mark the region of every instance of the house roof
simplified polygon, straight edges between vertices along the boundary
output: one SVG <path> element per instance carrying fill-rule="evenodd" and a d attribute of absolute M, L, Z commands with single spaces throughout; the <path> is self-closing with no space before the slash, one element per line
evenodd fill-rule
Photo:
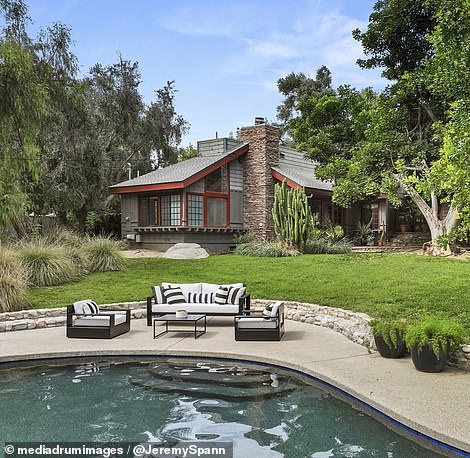
<path fill-rule="evenodd" d="M 314 164 L 310 164 L 309 168 L 285 164 L 280 164 L 277 166 L 272 167 L 273 174 L 276 178 L 285 179 L 300 187 L 318 189 L 328 191 L 333 191 L 333 184 L 330 182 L 322 181 L 316 178 L 314 172 Z"/>
<path fill-rule="evenodd" d="M 139 191 L 147 191 L 163 189 L 170 189 L 183 188 L 202 178 L 218 168 L 242 155 L 248 151 L 248 144 L 244 143 L 224 153 L 211 156 L 200 156 L 193 158 L 168 166 L 164 168 L 155 170 L 139 177 L 110 186 L 110 192 L 116 194 Z"/>
<path fill-rule="evenodd" d="M 281 181 L 285 178 L 288 185 L 292 187 L 300 187 L 316 189 L 327 191 L 332 191 L 334 184 L 330 181 L 323 181 L 315 177 L 315 170 L 317 163 L 306 157 L 303 153 L 291 148 L 285 146 L 281 146 L 279 164 L 272 167 L 273 176 Z"/>

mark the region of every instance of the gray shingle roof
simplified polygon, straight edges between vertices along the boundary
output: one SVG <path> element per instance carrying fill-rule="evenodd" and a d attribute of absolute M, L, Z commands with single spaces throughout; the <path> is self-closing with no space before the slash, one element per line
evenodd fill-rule
<path fill-rule="evenodd" d="M 312 161 L 308 166 L 302 167 L 280 163 L 278 166 L 272 167 L 273 170 L 302 187 L 309 188 L 332 191 L 333 187 L 332 182 L 319 180 L 315 176 L 315 165 Z"/>
<path fill-rule="evenodd" d="M 153 171 L 136 178 L 129 180 L 110 186 L 110 188 L 127 187 L 160 184 L 166 184 L 182 182 L 190 178 L 198 173 L 222 160 L 240 148 L 238 145 L 237 147 L 225 153 L 212 156 L 198 157 L 193 158 L 159 169 Z"/>

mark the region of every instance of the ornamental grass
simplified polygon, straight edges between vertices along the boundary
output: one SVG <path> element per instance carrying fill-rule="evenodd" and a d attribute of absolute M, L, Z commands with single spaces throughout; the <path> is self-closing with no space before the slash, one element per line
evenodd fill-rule
<path fill-rule="evenodd" d="M 25 275 L 17 258 L 13 252 L 2 247 L 0 247 L 0 312 L 8 312 L 25 308 L 26 300 L 27 285 Z"/>
<path fill-rule="evenodd" d="M 33 241 L 19 244 L 18 257 L 23 268 L 24 268 L 28 284 L 35 286 L 48 286 L 59 285 L 70 282 L 78 277 L 78 272 L 72 260 L 68 257 L 64 248 L 58 245 L 49 244 L 42 240 Z"/>
<path fill-rule="evenodd" d="M 88 264 L 90 272 L 99 272 L 118 271 L 126 268 L 126 262 L 121 252 L 122 248 L 122 243 L 105 236 L 96 236 L 89 239 L 84 248 L 89 260 Z"/>

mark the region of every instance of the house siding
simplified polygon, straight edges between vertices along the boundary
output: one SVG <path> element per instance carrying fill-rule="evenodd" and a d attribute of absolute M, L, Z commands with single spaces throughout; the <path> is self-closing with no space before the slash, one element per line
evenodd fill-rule
<path fill-rule="evenodd" d="M 218 139 L 215 139 L 200 141 L 197 144 L 198 155 L 203 157 L 219 155 L 225 153 L 230 150 L 235 148 L 241 144 L 241 142 L 235 139 L 227 138 L 222 138 Z"/>

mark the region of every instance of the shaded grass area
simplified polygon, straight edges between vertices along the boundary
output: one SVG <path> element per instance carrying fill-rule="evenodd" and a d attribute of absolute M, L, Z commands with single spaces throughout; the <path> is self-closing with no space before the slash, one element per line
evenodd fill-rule
<path fill-rule="evenodd" d="M 378 317 L 391 315 L 411 319 L 428 314 L 456 318 L 470 330 L 470 262 L 460 260 L 425 257 L 408 254 L 363 254 L 354 253 L 341 255 L 308 255 L 284 258 L 258 258 L 233 255 L 211 257 L 198 260 L 174 260 L 159 258 L 129 260 L 127 270 L 117 272 L 96 273 L 71 284 L 53 287 L 32 288 L 27 296 L 32 306 L 36 308 L 64 306 L 77 300 L 91 298 L 100 303 L 143 300 L 150 294 L 150 286 L 159 284 L 164 281 L 177 283 L 194 282 L 222 283 L 245 282 L 253 298 L 292 300 L 344 308 Z"/>

